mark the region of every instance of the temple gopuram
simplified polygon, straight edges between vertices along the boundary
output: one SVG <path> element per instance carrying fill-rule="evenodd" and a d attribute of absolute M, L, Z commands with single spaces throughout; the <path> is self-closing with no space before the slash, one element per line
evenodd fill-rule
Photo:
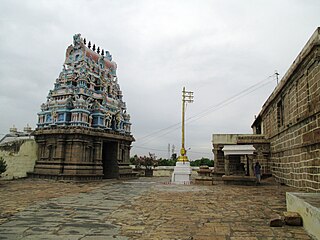
<path fill-rule="evenodd" d="M 82 38 L 80 34 L 75 34 L 73 38 L 73 44 L 66 49 L 66 58 L 61 72 L 54 84 L 54 89 L 49 91 L 46 102 L 41 105 L 41 110 L 38 114 L 38 120 L 37 127 L 33 134 L 38 145 L 38 159 L 35 165 L 34 172 L 27 174 L 32 177 L 62 179 L 91 180 L 105 178 L 125 178 L 134 176 L 129 165 L 130 147 L 134 139 L 130 132 L 131 125 L 130 116 L 126 111 L 126 105 L 123 100 L 116 72 L 117 66 L 109 52 L 99 48 Z"/>

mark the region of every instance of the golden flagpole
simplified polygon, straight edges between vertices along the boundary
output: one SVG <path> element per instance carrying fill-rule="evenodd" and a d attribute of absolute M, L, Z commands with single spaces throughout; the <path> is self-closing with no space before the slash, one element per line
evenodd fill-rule
<path fill-rule="evenodd" d="M 185 109 L 186 103 L 192 103 L 193 101 L 193 92 L 184 90 L 186 89 L 183 86 L 182 97 L 182 141 L 180 153 L 181 154 L 178 158 L 178 161 L 181 162 L 187 162 L 188 160 L 187 155 L 186 157 L 185 140 Z"/>

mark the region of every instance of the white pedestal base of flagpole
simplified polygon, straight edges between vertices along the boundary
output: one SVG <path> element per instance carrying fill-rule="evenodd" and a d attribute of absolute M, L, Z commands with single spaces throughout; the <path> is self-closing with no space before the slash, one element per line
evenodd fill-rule
<path fill-rule="evenodd" d="M 172 175 L 172 180 L 171 182 L 175 184 L 186 184 L 186 185 L 190 184 L 191 180 L 191 174 L 192 170 L 190 166 L 190 162 L 188 161 L 184 162 L 180 161 L 177 161 L 176 164 L 175 168 L 174 166 L 174 171 Z"/>

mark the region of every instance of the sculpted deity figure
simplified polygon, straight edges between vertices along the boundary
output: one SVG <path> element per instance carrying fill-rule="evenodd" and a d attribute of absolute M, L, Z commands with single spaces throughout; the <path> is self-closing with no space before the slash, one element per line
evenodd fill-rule
<path fill-rule="evenodd" d="M 93 108 L 94 100 L 92 97 L 88 97 L 86 100 L 88 108 L 88 109 L 92 109 Z"/>
<path fill-rule="evenodd" d="M 130 115 L 125 111 L 123 115 L 124 120 L 128 122 L 130 121 Z"/>
<path fill-rule="evenodd" d="M 108 128 L 112 127 L 111 126 L 112 119 L 112 115 L 110 111 L 107 111 L 106 115 L 105 116 L 105 126 Z"/>
<path fill-rule="evenodd" d="M 56 111 L 53 111 L 52 113 L 52 117 L 53 123 L 57 122 L 58 118 L 58 115 Z"/>
<path fill-rule="evenodd" d="M 123 121 L 123 117 L 121 113 L 119 111 L 116 115 L 116 129 L 120 129 L 119 130 L 121 129 L 121 124 Z"/>
<path fill-rule="evenodd" d="M 93 118 L 90 114 L 89 116 L 89 126 L 92 126 L 92 120 Z"/>
<path fill-rule="evenodd" d="M 43 103 L 41 106 L 41 110 L 43 111 L 48 110 L 48 104 Z"/>
<path fill-rule="evenodd" d="M 105 55 L 108 60 L 111 61 L 112 61 L 112 56 L 109 51 L 105 51 Z"/>

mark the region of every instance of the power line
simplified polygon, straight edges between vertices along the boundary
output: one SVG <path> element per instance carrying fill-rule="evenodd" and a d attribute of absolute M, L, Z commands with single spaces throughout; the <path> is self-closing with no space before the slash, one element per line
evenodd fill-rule
<path fill-rule="evenodd" d="M 135 146 L 133 147 L 143 149 L 156 151 L 167 152 L 167 150 L 154 148 L 143 147 L 141 146 Z M 191 150 L 187 151 L 190 153 L 199 154 L 208 154 L 212 152 L 206 152 L 190 151 Z"/>
<path fill-rule="evenodd" d="M 253 85 L 226 99 L 215 105 L 210 106 L 202 111 L 186 119 L 186 122 L 189 123 L 199 120 L 199 119 L 204 117 L 213 112 L 218 110 L 235 101 L 242 97 L 243 97 L 272 82 L 275 74 L 274 74 L 270 76 Z M 142 142 L 152 141 L 154 138 L 158 138 L 162 136 L 166 135 L 178 129 L 181 123 L 180 122 L 175 124 L 174 124 L 162 129 L 156 131 L 144 136 L 138 140 L 145 139 Z M 164 134 L 159 135 L 157 134 L 162 133 Z M 272 78 L 271 80 L 268 79 Z"/>
<path fill-rule="evenodd" d="M 133 146 L 136 148 L 144 149 L 149 150 L 158 151 L 167 152 L 167 150 L 160 149 L 150 148 L 138 146 Z"/>
<path fill-rule="evenodd" d="M 194 116 L 188 119 L 187 122 L 190 123 L 195 121 L 212 113 L 213 112 L 218 110 L 224 107 L 245 96 L 255 91 L 260 88 L 264 87 L 265 86 L 273 81 L 273 78 L 272 80 L 265 83 L 252 89 L 251 91 L 247 92 L 242 92 L 236 96 L 236 95 L 232 97 L 221 103 L 211 107 L 211 108 L 204 111 L 196 116 Z"/>
<path fill-rule="evenodd" d="M 189 150 L 188 152 L 190 153 L 201 154 L 210 154 L 208 153 L 212 154 L 212 152 L 211 151 L 207 152 L 204 152 L 192 151 Z"/>
<path fill-rule="evenodd" d="M 180 122 L 175 124 L 174 124 L 162 129 L 157 130 L 138 139 L 141 140 L 147 138 L 150 136 L 154 136 L 154 134 L 156 134 L 160 132 L 164 131 L 173 127 L 177 127 L 176 126 L 181 124 Z"/>

